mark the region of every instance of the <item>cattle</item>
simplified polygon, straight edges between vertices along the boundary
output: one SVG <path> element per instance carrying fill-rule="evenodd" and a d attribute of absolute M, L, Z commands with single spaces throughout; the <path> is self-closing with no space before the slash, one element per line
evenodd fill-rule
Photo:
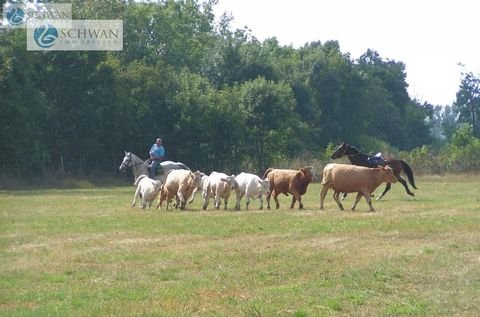
<path fill-rule="evenodd" d="M 269 194 L 270 188 L 270 184 L 269 179 L 263 180 L 256 175 L 242 172 L 234 178 L 238 185 L 236 189 L 236 205 L 235 209 L 240 210 L 240 201 L 243 196 L 247 197 L 246 198 L 246 208 L 248 211 L 250 200 L 258 197 L 260 201 L 260 205 L 259 209 L 263 209 L 263 195 Z"/>
<path fill-rule="evenodd" d="M 141 197 L 141 207 L 143 210 L 146 206 L 149 210 L 152 203 L 158 194 L 161 188 L 161 182 L 154 180 L 150 178 L 146 175 L 140 175 L 136 180 L 134 184 L 137 187 L 135 192 L 133 201 L 131 206 L 132 208 L 135 206 L 137 197 Z"/>
<path fill-rule="evenodd" d="M 214 171 L 209 175 L 208 180 L 204 185 L 202 194 L 204 199 L 203 210 L 206 210 L 208 206 L 210 198 L 213 196 L 214 198 L 214 208 L 219 209 L 221 203 L 221 199 L 224 199 L 224 208 L 226 211 L 231 190 L 234 190 L 237 186 L 234 175 L 229 176 L 224 173 L 216 172 Z"/>
<path fill-rule="evenodd" d="M 167 209 L 172 198 L 176 196 L 177 202 L 177 206 L 181 209 L 185 209 L 186 202 L 188 198 L 192 195 L 195 189 L 200 186 L 201 176 L 201 171 L 192 172 L 189 170 L 170 170 L 165 179 L 165 183 L 163 184 L 157 208 L 162 207 L 163 201 L 167 200 Z"/>
<path fill-rule="evenodd" d="M 280 207 L 278 200 L 278 195 L 282 193 L 288 196 L 288 192 L 293 195 L 290 207 L 292 209 L 297 199 L 299 203 L 299 209 L 303 209 L 303 204 L 300 197 L 305 193 L 309 184 L 313 179 L 313 167 L 307 166 L 298 170 L 282 169 L 277 169 L 269 168 L 264 174 L 263 178 L 269 180 L 270 184 L 270 193 L 266 196 L 267 204 L 267 208 L 270 209 L 270 199 L 272 194 L 276 203 L 276 210 Z"/>
<path fill-rule="evenodd" d="M 375 211 L 371 202 L 371 194 L 381 183 L 394 183 L 398 181 L 390 167 L 383 167 L 371 168 L 352 165 L 331 163 L 325 166 L 323 172 L 322 184 L 323 186 L 320 196 L 320 209 L 323 210 L 325 196 L 330 188 L 334 188 L 334 193 L 333 197 L 341 210 L 344 210 L 339 198 L 340 193 L 357 193 L 356 199 L 351 209 L 353 212 L 356 206 L 363 195 L 367 201 L 371 211 Z"/>
<path fill-rule="evenodd" d="M 203 188 L 208 185 L 208 175 L 204 174 L 206 173 L 200 172 L 201 176 L 200 185 L 195 188 L 192 193 L 188 201 L 189 204 L 193 202 L 194 199 L 196 194 L 198 191 L 203 192 Z"/>

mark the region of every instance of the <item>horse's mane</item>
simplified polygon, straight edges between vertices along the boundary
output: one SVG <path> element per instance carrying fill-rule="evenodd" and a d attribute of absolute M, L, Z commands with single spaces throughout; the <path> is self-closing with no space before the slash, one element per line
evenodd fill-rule
<path fill-rule="evenodd" d="M 129 152 L 133 159 L 134 158 L 138 159 L 142 161 L 144 160 L 142 159 L 138 156 L 132 152 Z"/>
<path fill-rule="evenodd" d="M 363 153 L 359 150 L 353 145 L 348 144 L 349 148 L 350 148 L 357 152 L 358 153 Z"/>

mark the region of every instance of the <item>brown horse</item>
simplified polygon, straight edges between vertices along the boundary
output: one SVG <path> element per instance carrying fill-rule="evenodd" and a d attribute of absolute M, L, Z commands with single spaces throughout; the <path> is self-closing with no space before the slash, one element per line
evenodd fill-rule
<path fill-rule="evenodd" d="M 353 146 L 344 142 L 339 145 L 331 156 L 332 159 L 336 159 L 346 155 L 353 165 L 369 167 L 377 167 L 375 166 L 370 166 L 369 161 L 370 156 L 361 152 Z M 386 160 L 384 165 L 390 166 L 393 171 L 395 176 L 398 180 L 404 187 L 408 195 L 414 196 L 414 193 L 409 190 L 407 183 L 400 175 L 403 170 L 407 177 L 409 182 L 414 189 L 418 189 L 415 184 L 412 170 L 408 164 L 404 161 L 398 159 L 390 158 Z M 389 191 L 391 187 L 391 183 L 387 183 L 386 187 L 382 194 L 376 199 L 379 200 Z"/>

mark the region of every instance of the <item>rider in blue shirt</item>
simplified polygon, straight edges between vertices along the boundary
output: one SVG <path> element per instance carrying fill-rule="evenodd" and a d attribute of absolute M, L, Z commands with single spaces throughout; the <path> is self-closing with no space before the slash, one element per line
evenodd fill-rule
<path fill-rule="evenodd" d="M 165 150 L 163 146 L 162 145 L 162 140 L 161 138 L 157 138 L 155 144 L 153 144 L 151 148 L 149 153 L 150 155 L 150 159 L 152 163 L 150 167 L 150 178 L 154 179 L 156 169 L 165 156 Z"/>

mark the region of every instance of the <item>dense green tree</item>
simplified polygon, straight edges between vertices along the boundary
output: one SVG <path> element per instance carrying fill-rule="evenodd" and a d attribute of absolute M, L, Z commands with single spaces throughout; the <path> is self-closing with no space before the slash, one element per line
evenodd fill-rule
<path fill-rule="evenodd" d="M 309 151 L 325 157 L 325 145 L 345 141 L 370 148 L 390 146 L 407 150 L 430 142 L 429 131 L 433 110 L 428 104 L 422 104 L 408 97 L 404 63 L 383 59 L 375 50 L 369 50 L 357 60 L 342 52 L 337 41 L 306 43 L 303 47 L 281 46 L 275 37 L 259 42 L 248 28 L 234 30 L 230 27 L 232 16 L 224 15 L 216 22 L 212 13 L 216 0 L 148 1 L 72 1 L 75 18 L 102 19 L 122 19 L 124 23 L 124 50 L 120 52 L 29 52 L 25 50 L 25 30 L 0 30 L 0 168 L 3 173 L 14 172 L 18 175 L 40 175 L 49 169 L 57 170 L 62 157 L 67 173 L 115 172 L 124 149 L 146 158 L 148 149 L 156 136 L 164 137 L 168 159 L 182 161 L 188 165 L 205 171 L 220 170 L 231 172 L 246 170 L 261 173 L 268 167 Z M 461 121 L 472 117 L 464 92 L 475 91 L 474 81 L 467 80 L 454 108 L 445 107 L 440 119 L 446 137 L 451 136 L 456 130 L 456 113 L 461 111 Z"/>
<path fill-rule="evenodd" d="M 390 60 L 383 60 L 378 53 L 372 50 L 369 50 L 358 59 L 358 66 L 361 77 L 366 81 L 365 90 L 367 97 L 364 99 L 366 111 L 369 112 L 370 118 L 366 120 L 368 123 L 369 135 L 382 139 L 395 146 L 401 149 L 410 149 L 430 141 L 428 136 L 429 134 L 429 127 L 426 120 L 430 111 L 428 105 L 422 105 L 408 97 L 405 67 L 403 63 Z"/>
<path fill-rule="evenodd" d="M 262 173 L 268 166 L 280 158 L 286 158 L 295 155 L 302 146 L 301 141 L 302 138 L 301 123 L 295 112 L 295 100 L 290 86 L 284 83 L 276 83 L 260 78 L 253 81 L 244 83 L 241 88 L 240 104 L 242 111 L 245 111 L 246 117 L 245 123 L 249 133 L 246 137 L 247 141 L 247 151 L 255 165 L 256 172 Z"/>
<path fill-rule="evenodd" d="M 173 126 L 169 129 L 173 146 L 177 147 L 172 150 L 176 157 L 187 162 L 193 168 L 209 171 L 217 169 L 232 171 L 241 164 L 243 158 L 242 153 L 243 137 L 245 133 L 244 115 L 238 106 L 237 99 L 232 89 L 220 90 L 215 90 L 209 81 L 202 77 L 184 70 L 176 77 L 177 85 L 177 90 L 171 101 L 177 111 L 174 118 L 170 117 Z"/>
<path fill-rule="evenodd" d="M 45 172 L 46 166 L 50 158 L 45 141 L 45 123 L 47 116 L 47 99 L 44 92 L 36 85 L 44 79 L 36 71 L 37 60 L 42 59 L 41 54 L 31 54 L 25 50 L 25 33 L 18 29 L 5 31 L 0 29 L 0 136 L 0 169 L 4 172 L 14 173 L 21 176 L 30 177 L 41 172 Z"/>
<path fill-rule="evenodd" d="M 322 53 L 318 55 L 316 60 L 310 70 L 309 82 L 317 108 L 317 112 L 322 113 L 315 124 L 322 127 L 321 139 L 326 143 L 332 140 L 347 140 L 352 143 L 357 142 L 359 136 L 365 133 L 367 128 L 365 119 L 368 115 L 364 106 L 364 82 L 359 74 L 355 69 L 353 64 L 348 55 L 342 54 L 338 42 L 331 41 L 322 46 L 317 42 L 313 45 L 321 48 Z"/>
<path fill-rule="evenodd" d="M 455 109 L 459 114 L 459 122 L 469 123 L 472 127 L 473 133 L 476 137 L 480 136 L 480 78 L 475 76 L 473 73 L 469 72 L 470 73 L 463 74 L 464 76 L 461 82 L 459 90 L 456 96 L 456 100 L 454 104 Z"/>
<path fill-rule="evenodd" d="M 454 106 L 445 106 L 443 109 L 441 116 L 441 120 L 442 130 L 445 135 L 446 139 L 448 140 L 452 137 L 458 126 L 457 117 L 458 119 L 458 114 L 456 111 Z"/>
<path fill-rule="evenodd" d="M 213 22 L 214 16 L 212 12 L 213 1 L 200 2 L 191 0 L 179 1 L 169 0 L 158 2 L 142 2 L 129 5 L 124 19 L 125 47 L 124 56 L 128 62 L 134 60 L 144 60 L 150 64 L 154 64 L 160 59 L 167 64 L 176 67 L 186 67 L 196 71 L 201 68 L 201 63 L 209 46 L 213 45 Z"/>

